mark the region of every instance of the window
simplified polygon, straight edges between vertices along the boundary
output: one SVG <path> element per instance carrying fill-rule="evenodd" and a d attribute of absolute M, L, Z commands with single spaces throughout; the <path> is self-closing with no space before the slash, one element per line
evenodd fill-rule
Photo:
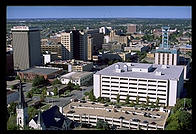
<path fill-rule="evenodd" d="M 120 80 L 128 80 L 128 78 L 120 78 Z"/>
<path fill-rule="evenodd" d="M 148 82 L 157 82 L 154 80 L 148 80 Z"/>
<path fill-rule="evenodd" d="M 163 85 L 162 85 L 158 85 L 158 87 L 167 87 Z"/>
<path fill-rule="evenodd" d="M 110 83 L 117 83 L 118 85 L 119 82 L 110 81 L 112 82 Z"/>
<path fill-rule="evenodd" d="M 129 83 L 129 85 L 137 85 L 137 83 Z"/>
<path fill-rule="evenodd" d="M 127 84 L 129 83 L 121 82 L 119 83 L 122 84 Z"/>
<path fill-rule="evenodd" d="M 119 80 L 119 78 L 111 77 L 111 79 L 114 79 Z"/>
<path fill-rule="evenodd" d="M 150 91 L 156 91 L 156 89 L 147 89 Z"/>

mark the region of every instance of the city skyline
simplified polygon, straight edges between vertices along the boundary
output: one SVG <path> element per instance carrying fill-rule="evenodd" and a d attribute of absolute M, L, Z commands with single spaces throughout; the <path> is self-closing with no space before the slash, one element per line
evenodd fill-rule
<path fill-rule="evenodd" d="M 168 18 L 191 19 L 192 17 L 192 7 L 190 6 L 8 6 L 7 9 L 7 19 L 15 19 L 36 18 Z"/>

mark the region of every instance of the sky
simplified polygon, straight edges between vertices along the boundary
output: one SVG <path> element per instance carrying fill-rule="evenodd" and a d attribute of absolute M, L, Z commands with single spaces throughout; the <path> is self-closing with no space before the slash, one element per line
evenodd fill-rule
<path fill-rule="evenodd" d="M 191 19 L 192 17 L 192 7 L 190 6 L 8 6 L 7 9 L 7 19 L 31 18 L 127 18 L 125 17 L 134 18 L 187 18 Z"/>

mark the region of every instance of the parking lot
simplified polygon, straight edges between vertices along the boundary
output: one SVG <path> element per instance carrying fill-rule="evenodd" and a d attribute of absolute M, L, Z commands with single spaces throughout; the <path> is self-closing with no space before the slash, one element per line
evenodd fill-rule
<path fill-rule="evenodd" d="M 140 122 L 140 123 L 156 125 L 160 126 L 164 126 L 166 119 L 168 116 L 168 112 L 162 112 L 158 110 L 160 109 L 153 109 L 147 108 L 149 109 L 139 108 L 135 109 L 134 107 L 122 107 L 114 108 L 114 106 L 109 106 L 101 104 L 87 103 L 89 102 L 83 103 L 77 102 L 73 102 L 71 103 L 65 107 L 64 108 L 64 113 L 71 113 L 83 115 L 92 115 L 101 116 L 119 119 L 128 120 L 128 121 L 131 120 L 135 122 Z"/>

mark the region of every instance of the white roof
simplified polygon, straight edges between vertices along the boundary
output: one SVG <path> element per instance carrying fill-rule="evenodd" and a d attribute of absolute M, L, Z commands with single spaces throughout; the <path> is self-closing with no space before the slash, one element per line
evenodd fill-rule
<path fill-rule="evenodd" d="M 166 65 L 166 67 L 165 67 L 162 65 L 153 64 L 135 63 L 131 63 L 131 66 L 127 64 L 130 64 L 130 62 L 117 62 L 119 63 L 112 64 L 112 65 L 107 67 L 102 70 L 97 72 L 96 74 L 99 75 L 113 76 L 126 77 L 137 78 L 154 79 L 160 79 L 164 80 L 173 79 L 179 79 L 180 76 L 183 71 L 183 67 L 181 66 L 170 65 Z M 120 66 L 121 72 L 116 71 L 114 66 L 118 64 Z M 128 71 L 124 71 L 124 65 L 128 65 Z M 140 71 L 140 69 L 143 70 L 149 70 L 147 71 Z M 161 75 L 157 75 L 161 73 Z"/>

